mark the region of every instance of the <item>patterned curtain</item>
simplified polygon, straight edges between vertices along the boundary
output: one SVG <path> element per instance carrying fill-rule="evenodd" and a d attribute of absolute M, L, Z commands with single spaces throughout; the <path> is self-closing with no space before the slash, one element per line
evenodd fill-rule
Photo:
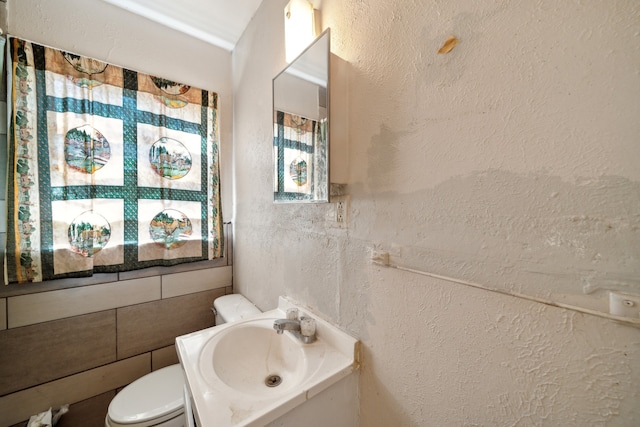
<path fill-rule="evenodd" d="M 217 258 L 222 254 L 222 223 L 219 192 L 217 94 L 11 37 L 9 41 L 10 58 L 9 85 L 11 106 L 8 157 L 8 218 L 5 283 L 37 282 L 59 278 L 89 276 L 96 272 L 115 272 Z"/>

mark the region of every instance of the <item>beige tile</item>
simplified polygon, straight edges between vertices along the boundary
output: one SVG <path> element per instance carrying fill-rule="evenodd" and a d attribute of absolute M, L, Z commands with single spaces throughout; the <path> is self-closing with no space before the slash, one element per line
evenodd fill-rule
<path fill-rule="evenodd" d="M 105 423 L 105 418 L 111 401 L 117 394 L 113 390 L 77 403 L 70 405 L 68 413 L 62 416 L 56 427 L 104 427 Z"/>
<path fill-rule="evenodd" d="M 24 295 L 8 298 L 7 304 L 8 318 L 8 327 L 11 328 L 100 311 L 160 299 L 160 276 L 140 279 L 108 283 L 103 284 Z"/>
<path fill-rule="evenodd" d="M 91 314 L 0 331 L 0 392 L 0 396 L 112 362 L 116 361 L 116 320 L 115 309 Z"/>
<path fill-rule="evenodd" d="M 121 308 L 117 309 L 117 355 L 118 359 L 158 349 L 174 344 L 177 336 L 203 329 L 214 325 L 214 316 L 210 309 L 214 299 L 224 294 L 224 288 L 218 290 L 206 291 L 168 299 Z"/>
<path fill-rule="evenodd" d="M 7 286 L 0 286 L 0 297 L 8 297 L 21 295 L 32 294 L 49 291 L 60 290 L 70 288 L 74 288 L 99 284 L 114 282 L 118 281 L 118 273 L 99 273 L 89 277 L 79 278 L 69 278 L 53 280 L 41 282 L 34 282 L 27 285 L 18 285 L 14 284 Z M 0 232 L 0 237 L 3 235 Z"/>
<path fill-rule="evenodd" d="M 59 407 L 64 404 L 73 404 L 115 389 L 125 385 L 150 372 L 150 353 L 142 355 L 120 361 L 44 384 L 1 397 L 0 398 L 0 426 L 11 425 L 27 419 L 32 415 L 52 407 Z"/>
<path fill-rule="evenodd" d="M 209 260 L 185 263 L 172 266 L 158 266 L 118 273 L 119 280 L 127 280 L 139 278 L 184 272 L 188 271 L 206 269 L 226 266 L 227 264 L 225 259 L 220 258 L 220 259 Z"/>
<path fill-rule="evenodd" d="M 168 298 L 198 292 L 226 287 L 231 285 L 232 279 L 232 266 L 223 267 L 192 271 L 165 275 L 162 276 L 162 298 Z"/>
<path fill-rule="evenodd" d="M 6 298 L 0 298 L 0 330 L 2 330 L 6 329 L 7 325 L 7 321 Z"/>
<path fill-rule="evenodd" d="M 154 371 L 167 366 L 179 363 L 179 361 L 176 350 L 175 345 L 171 345 L 157 350 L 152 351 L 152 371 Z"/>

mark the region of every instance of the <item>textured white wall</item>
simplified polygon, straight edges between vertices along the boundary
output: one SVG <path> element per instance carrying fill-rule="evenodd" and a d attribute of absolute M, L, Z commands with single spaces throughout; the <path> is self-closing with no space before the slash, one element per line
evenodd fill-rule
<path fill-rule="evenodd" d="M 231 53 L 134 15 L 100 0 L 7 0 L 9 34 L 49 46 L 88 56 L 137 71 L 155 75 L 219 93 L 221 150 L 221 157 L 231 164 L 232 120 L 233 102 L 231 76 Z M 232 217 L 232 168 L 221 165 L 223 196 L 223 212 L 225 219 Z"/>
<path fill-rule="evenodd" d="M 361 379 L 361 426 L 494 425 L 636 425 L 640 423 L 640 330 L 611 321 L 522 299 L 371 265 L 367 260 L 369 247 L 390 250 L 394 262 L 478 284 L 603 310 L 608 287 L 640 292 L 640 120 L 640 5 L 634 1 L 415 2 L 379 0 L 356 1 L 322 0 L 323 27 L 332 27 L 332 50 L 346 62 L 348 71 L 337 77 L 349 90 L 333 99 L 348 103 L 346 118 L 349 127 L 347 193 L 352 197 L 348 230 L 334 228 L 325 218 L 331 206 L 272 204 L 271 80 L 284 65 L 282 13 L 286 0 L 264 1 L 233 54 L 234 93 L 235 243 L 234 286 L 264 309 L 274 307 L 278 295 L 287 294 L 314 307 L 362 339 L 364 355 Z M 461 43 L 448 55 L 435 54 L 448 35 L 456 35 Z"/>

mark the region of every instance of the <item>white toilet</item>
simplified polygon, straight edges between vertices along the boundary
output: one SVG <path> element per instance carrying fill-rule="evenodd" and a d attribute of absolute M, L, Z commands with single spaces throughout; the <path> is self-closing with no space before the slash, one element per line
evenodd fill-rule
<path fill-rule="evenodd" d="M 110 403 L 105 421 L 105 427 L 183 427 L 187 425 L 184 413 L 184 379 L 180 364 L 176 364 L 152 372 L 140 378 L 123 388 Z M 259 309 L 240 294 L 231 294 L 217 298 L 214 302 L 214 309 L 216 325 L 243 319 L 260 313 Z"/>

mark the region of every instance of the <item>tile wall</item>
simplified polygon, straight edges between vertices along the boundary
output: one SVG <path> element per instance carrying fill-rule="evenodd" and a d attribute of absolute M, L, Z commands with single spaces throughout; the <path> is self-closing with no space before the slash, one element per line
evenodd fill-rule
<path fill-rule="evenodd" d="M 185 264 L 169 268 L 153 268 L 127 273 L 98 275 L 90 279 L 59 280 L 40 284 L 0 286 L 0 427 L 22 425 L 32 415 L 70 403 L 70 411 L 62 417 L 60 426 L 104 427 L 104 419 L 109 402 L 120 388 L 145 374 L 178 361 L 174 345 L 175 337 L 214 325 L 214 316 L 210 309 L 216 297 L 232 292 L 231 247 L 227 245 L 227 257 L 215 261 Z M 227 241 L 230 242 L 230 227 L 227 227 Z"/>

